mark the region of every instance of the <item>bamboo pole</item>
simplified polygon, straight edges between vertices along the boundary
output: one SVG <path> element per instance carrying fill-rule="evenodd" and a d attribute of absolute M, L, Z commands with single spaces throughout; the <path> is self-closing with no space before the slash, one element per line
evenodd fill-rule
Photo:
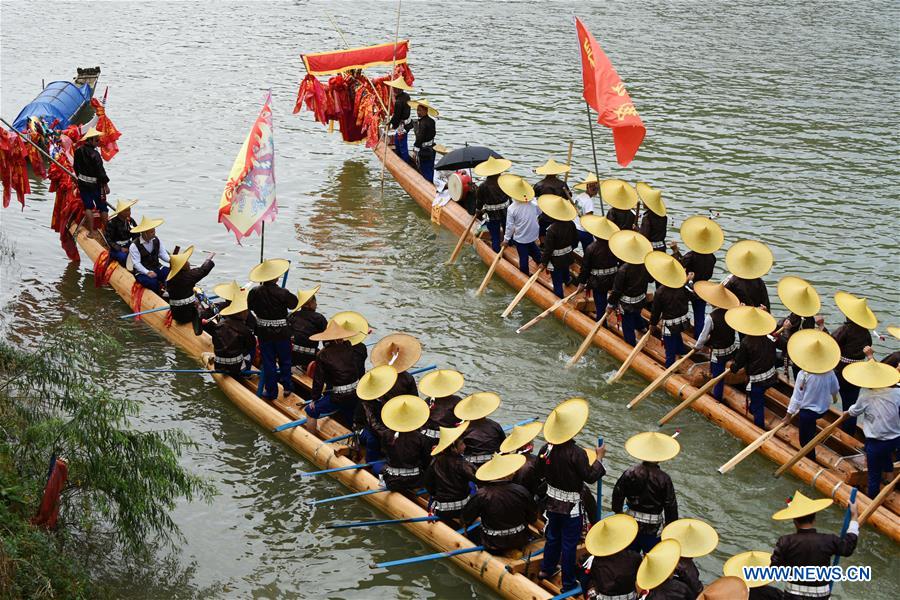
<path fill-rule="evenodd" d="M 900 480 L 900 473 L 893 480 L 882 489 L 860 516 L 858 521 L 860 525 L 864 524 L 869 517 L 886 499 L 897 485 Z"/>
<path fill-rule="evenodd" d="M 566 165 L 571 168 L 571 163 L 573 154 L 573 150 L 574 142 L 570 141 L 568 146 L 568 150 L 567 159 Z M 567 171 L 564 176 L 564 183 L 567 183 L 569 176 L 569 171 Z"/>
<path fill-rule="evenodd" d="M 396 60 L 397 46 L 399 37 L 400 19 L 401 0 L 398 0 L 395 36 L 393 50 L 393 59 L 391 73 L 392 78 L 396 68 Z M 387 125 L 392 115 L 385 106 L 385 119 L 384 130 L 382 138 L 382 144 L 384 148 L 383 152 L 386 153 L 388 148 L 387 139 Z M 383 201 L 384 194 L 385 170 L 385 157 L 382 156 L 382 163 L 380 179 L 380 196 Z M 391 92 L 390 104 L 393 108 L 393 92 Z M 373 85 L 373 92 L 377 97 L 378 95 Z"/>
<path fill-rule="evenodd" d="M 631 352 L 615 374 L 608 379 L 607 383 L 611 384 L 619 380 L 629 367 L 637 355 L 638 355 L 649 340 L 651 336 L 651 332 L 648 328 L 648 330 L 633 348 Z"/>
<path fill-rule="evenodd" d="M 801 448 L 791 458 L 775 471 L 774 476 L 779 477 L 810 452 L 821 442 L 825 439 L 843 422 L 848 418 L 848 412 L 843 412 L 838 418 L 826 427 L 821 430 L 816 436 Z"/>
<path fill-rule="evenodd" d="M 569 301 L 580 292 L 577 290 L 568 296 L 559 299 L 537 316 L 532 319 L 524 325 L 515 330 L 517 334 L 530 328 L 542 320 L 547 316 L 552 313 L 558 308 Z"/>
<path fill-rule="evenodd" d="M 710 380 L 683 401 L 657 422 L 660 427 L 665 424 L 705 394 L 717 384 L 724 379 L 728 372 L 728 370 Z"/>
<path fill-rule="evenodd" d="M 604 312 L 603 316 L 599 319 L 584 339 L 573 357 L 568 360 L 565 366 L 566 370 L 570 368 L 580 360 L 589 348 L 595 337 L 606 321 L 609 314 L 609 312 Z"/>
<path fill-rule="evenodd" d="M 763 433 L 758 438 L 727 462 L 717 469 L 722 474 L 729 472 L 736 466 L 777 433 L 787 422 L 782 421 L 770 430 Z"/>
<path fill-rule="evenodd" d="M 473 226 L 477 219 L 477 215 L 473 215 L 469 223 L 460 236 L 456 245 L 450 257 L 445 264 L 453 264 L 456 260 Z"/>
<path fill-rule="evenodd" d="M 4 119 L 0 118 L 0 121 L 25 141 L 39 151 L 42 155 L 55 164 L 67 174 L 71 176 L 72 178 L 77 180 L 76 174 L 71 171 L 49 155 L 46 151 L 21 132 L 17 130 Z"/>
<path fill-rule="evenodd" d="M 490 281 L 499 263 L 503 257 L 503 253 L 506 247 L 505 242 L 501 247 L 500 251 L 497 253 L 490 266 L 487 273 L 481 283 L 476 292 L 476 297 L 482 294 Z"/>
<path fill-rule="evenodd" d="M 529 289 L 533 286 L 544 269 L 542 264 L 522 287 L 507 307 L 501 314 L 501 318 L 506 318 L 524 297 Z"/>
<path fill-rule="evenodd" d="M 688 359 L 696 352 L 696 349 L 692 349 L 687 353 L 683 357 L 676 361 L 664 371 L 655 379 L 641 392 L 636 396 L 627 404 L 627 408 L 631 409 L 662 385 L 668 377 L 672 374 Z"/>

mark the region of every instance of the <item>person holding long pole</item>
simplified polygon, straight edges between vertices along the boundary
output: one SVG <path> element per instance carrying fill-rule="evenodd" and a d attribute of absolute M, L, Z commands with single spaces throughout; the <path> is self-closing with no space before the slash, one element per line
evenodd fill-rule
<path fill-rule="evenodd" d="M 80 144 L 73 154 L 73 169 L 76 175 L 77 186 L 85 209 L 85 222 L 90 236 L 95 237 L 95 226 L 94 219 L 99 216 L 101 220 L 101 226 L 105 227 L 108 216 L 108 206 L 106 200 L 109 190 L 109 178 L 106 173 L 101 155 L 98 149 L 103 132 L 97 130 L 92 127 L 80 140 Z"/>
<path fill-rule="evenodd" d="M 713 379 L 725 373 L 727 363 L 733 358 L 739 347 L 734 329 L 726 322 L 725 317 L 728 310 L 739 306 L 739 299 L 721 284 L 708 281 L 699 281 L 694 284 L 694 292 L 703 304 L 714 307 L 706 316 L 700 333 L 695 342 L 694 348 L 698 350 L 708 346 L 710 350 L 710 375 Z M 718 402 L 723 402 L 724 386 L 724 380 L 719 380 L 713 388 L 713 396 Z"/>
<path fill-rule="evenodd" d="M 541 264 L 546 268 L 552 264 L 551 276 L 554 292 L 558 298 L 563 298 L 565 294 L 564 286 L 568 283 L 571 277 L 570 268 L 574 260 L 573 247 L 578 241 L 577 230 L 573 222 L 577 215 L 577 211 L 569 201 L 561 197 L 553 195 L 545 195 L 538 198 L 538 206 L 542 212 L 553 220 L 548 228 L 541 250 Z"/>

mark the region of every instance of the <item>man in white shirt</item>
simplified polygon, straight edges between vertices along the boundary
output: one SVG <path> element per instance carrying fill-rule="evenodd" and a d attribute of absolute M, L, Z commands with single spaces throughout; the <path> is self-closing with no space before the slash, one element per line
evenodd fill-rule
<path fill-rule="evenodd" d="M 594 174 L 590 173 L 584 181 L 576 185 L 575 188 L 583 191 L 574 197 L 573 202 L 578 212 L 578 216 L 574 221 L 578 234 L 579 241 L 582 247 L 582 251 L 586 252 L 588 247 L 593 241 L 593 236 L 585 230 L 580 221 L 580 217 L 594 213 L 594 205 L 593 198 L 596 197 L 599 191 L 599 182 Z"/>
<path fill-rule="evenodd" d="M 816 423 L 828 410 L 831 403 L 839 401 L 839 383 L 833 370 L 818 374 L 801 370 L 796 378 L 792 395 L 783 422 L 788 423 L 795 415 L 799 433 L 799 443 L 801 448 L 814 438 L 817 432 Z M 809 452 L 808 456 L 811 460 L 815 460 L 815 448 Z"/>
<path fill-rule="evenodd" d="M 169 266 L 163 266 L 162 262 L 169 263 L 170 259 L 169 254 L 155 233 L 156 228 L 165 222 L 161 219 L 148 219 L 145 215 L 139 224 L 131 229 L 131 233 L 140 233 L 139 237 L 130 244 L 129 251 L 129 258 L 131 263 L 135 280 L 144 287 L 158 294 L 162 291 L 169 272 Z"/>
<path fill-rule="evenodd" d="M 511 241 L 515 244 L 519 259 L 519 268 L 522 273 L 529 277 L 529 257 L 539 264 L 541 260 L 541 253 L 537 241 L 539 234 L 539 227 L 538 218 L 540 211 L 536 204 L 532 201 L 534 197 L 534 190 L 523 178 L 513 175 L 501 175 L 499 184 L 502 190 L 515 201 L 506 210 L 506 222 L 502 247 L 508 247 Z"/>

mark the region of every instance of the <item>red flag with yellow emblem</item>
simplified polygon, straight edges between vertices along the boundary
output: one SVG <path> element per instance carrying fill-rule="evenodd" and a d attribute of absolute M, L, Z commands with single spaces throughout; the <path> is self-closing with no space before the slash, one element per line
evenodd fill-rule
<path fill-rule="evenodd" d="M 598 112 L 598 123 L 612 129 L 618 164 L 624 167 L 632 161 L 646 134 L 646 130 L 640 117 L 631 100 L 621 79 L 610 61 L 597 42 L 581 21 L 576 16 L 575 20 L 581 55 L 583 82 L 583 96 L 587 103 Z"/>

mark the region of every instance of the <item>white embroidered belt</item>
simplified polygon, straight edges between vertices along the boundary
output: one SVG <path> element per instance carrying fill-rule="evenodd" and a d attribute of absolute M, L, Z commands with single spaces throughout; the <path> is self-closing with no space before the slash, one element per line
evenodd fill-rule
<path fill-rule="evenodd" d="M 169 306 L 172 307 L 186 306 L 195 302 L 195 296 L 190 296 L 186 298 L 176 299 L 169 299 Z"/>
<path fill-rule="evenodd" d="M 567 246 L 567 247 L 560 249 L 553 250 L 552 255 L 552 256 L 556 257 L 560 256 L 564 256 L 572 252 L 572 248 L 571 246 Z"/>
<path fill-rule="evenodd" d="M 98 181 L 96 177 L 92 177 L 80 174 L 78 174 L 77 177 L 78 180 L 87 183 L 97 183 L 97 180 Z"/>
<path fill-rule="evenodd" d="M 435 501 L 433 505 L 433 509 L 435 510 L 447 512 L 461 509 L 466 505 L 469 500 L 469 495 L 462 500 L 445 502 Z"/>
<path fill-rule="evenodd" d="M 656 525 L 662 524 L 663 520 L 663 514 L 661 513 L 656 514 L 652 513 L 646 513 L 635 511 L 629 508 L 625 511 L 637 521 L 645 524 Z"/>
<path fill-rule="evenodd" d="M 847 358 L 843 356 L 840 357 L 840 362 L 846 364 L 854 363 L 858 362 L 862 362 L 866 359 L 855 359 Z"/>
<path fill-rule="evenodd" d="M 524 524 L 517 525 L 519 526 L 501 530 L 492 530 L 482 526 L 483 531 L 486 535 L 495 537 L 512 535 L 520 532 L 525 530 L 525 526 Z"/>
<path fill-rule="evenodd" d="M 816 598 L 829 596 L 831 592 L 830 586 L 828 584 L 820 585 L 809 585 L 798 583 L 788 582 L 785 587 L 785 592 L 802 597 Z"/>
<path fill-rule="evenodd" d="M 465 460 L 473 464 L 479 465 L 489 461 L 494 457 L 490 454 L 485 454 L 481 455 L 464 455 Z"/>
<path fill-rule="evenodd" d="M 739 347 L 739 342 L 735 341 L 731 346 L 722 349 L 714 348 L 711 349 L 711 354 L 716 357 L 729 355 L 737 351 Z"/>
<path fill-rule="evenodd" d="M 215 363 L 226 365 L 240 364 L 244 360 L 244 356 L 226 357 L 214 356 Z"/>
<path fill-rule="evenodd" d="M 640 302 L 646 298 L 646 293 L 635 296 L 624 296 L 624 295 L 620 297 L 620 302 L 626 304 L 636 304 Z"/>
<path fill-rule="evenodd" d="M 589 273 L 593 276 L 600 277 L 614 274 L 618 271 L 617 267 L 610 267 L 612 268 L 600 269 L 592 269 Z"/>
<path fill-rule="evenodd" d="M 348 384 L 338 386 L 334 386 L 331 390 L 333 394 L 341 394 L 348 393 L 355 390 L 358 384 L 358 380 Z"/>
<path fill-rule="evenodd" d="M 765 381 L 775 376 L 776 372 L 775 366 L 763 373 L 754 375 L 749 375 L 749 382 L 753 383 Z"/>
<path fill-rule="evenodd" d="M 432 139 L 432 141 L 422 142 L 420 145 L 421 148 L 425 148 L 432 147 L 436 144 L 435 143 Z"/>
<path fill-rule="evenodd" d="M 315 355 L 317 353 L 317 349 L 315 348 L 304 346 L 293 344 L 291 349 L 295 352 L 303 354 Z"/>
<path fill-rule="evenodd" d="M 439 439 L 440 438 L 440 434 L 438 430 L 428 429 L 423 429 L 422 432 L 425 436 L 431 438 L 435 439 Z"/>
<path fill-rule="evenodd" d="M 281 327 L 287 325 L 287 319 L 267 319 L 257 318 L 256 320 L 258 324 L 264 327 Z"/>
<path fill-rule="evenodd" d="M 581 501 L 581 496 L 579 492 L 573 492 L 562 490 L 548 484 L 547 489 L 548 498 L 549 497 L 562 502 L 573 503 L 577 503 Z"/>
<path fill-rule="evenodd" d="M 115 244 L 119 246 L 125 247 L 129 246 L 132 242 L 131 238 L 126 240 L 117 240 L 113 242 Z"/>
<path fill-rule="evenodd" d="M 482 209 L 486 211 L 497 211 L 505 209 L 509 206 L 509 201 L 497 204 L 483 205 Z"/>
<path fill-rule="evenodd" d="M 613 596 L 608 595 L 600 593 L 596 593 L 595 600 L 635 600 L 637 597 L 636 592 L 631 592 L 629 593 Z"/>
<path fill-rule="evenodd" d="M 690 321 L 691 315 L 689 312 L 681 316 L 671 319 L 662 319 L 662 326 L 668 327 Z"/>
<path fill-rule="evenodd" d="M 652 241 L 651 243 L 651 247 L 655 250 L 666 247 L 665 246 L 665 242 L 664 240 L 662 241 Z"/>
<path fill-rule="evenodd" d="M 384 470 L 385 473 L 392 476 L 406 477 L 409 476 L 415 476 L 420 474 L 420 470 L 418 467 L 410 468 L 398 468 L 390 466 L 387 466 Z"/>

